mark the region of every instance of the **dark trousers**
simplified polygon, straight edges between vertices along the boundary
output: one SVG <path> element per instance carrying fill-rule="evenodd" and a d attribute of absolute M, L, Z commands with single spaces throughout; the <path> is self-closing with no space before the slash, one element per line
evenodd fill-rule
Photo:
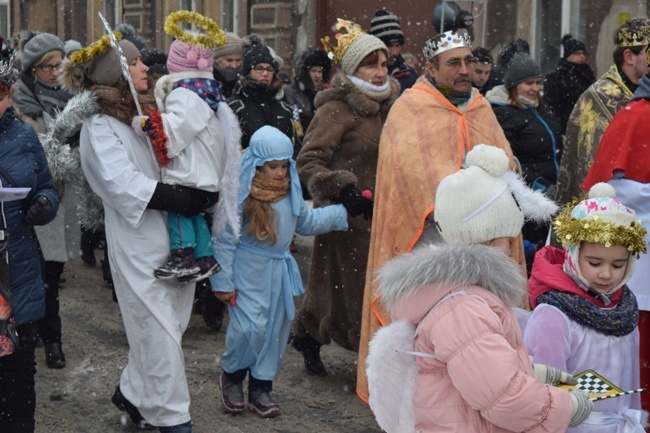
<path fill-rule="evenodd" d="M 35 354 L 36 341 L 38 337 L 37 326 L 34 322 L 17 327 L 17 331 L 19 335 L 20 346 L 18 351 L 8 356 L 0 357 L 0 433 L 33 433 L 35 429 L 35 412 L 36 406 L 35 375 L 36 371 Z"/>
<path fill-rule="evenodd" d="M 44 345 L 57 343 L 61 343 L 61 319 L 59 313 L 59 289 L 61 277 L 64 266 L 63 262 L 46 261 L 45 264 L 43 279 L 45 287 L 45 315 L 38 323 L 38 328 Z"/>
<path fill-rule="evenodd" d="M 224 371 L 227 380 L 231 383 L 237 384 L 242 383 L 245 379 L 247 374 L 249 375 L 249 379 L 248 388 L 249 392 L 252 391 L 260 391 L 271 392 L 272 388 L 273 382 L 269 380 L 264 380 L 258 379 L 252 376 L 249 369 L 242 369 L 231 373 Z"/>

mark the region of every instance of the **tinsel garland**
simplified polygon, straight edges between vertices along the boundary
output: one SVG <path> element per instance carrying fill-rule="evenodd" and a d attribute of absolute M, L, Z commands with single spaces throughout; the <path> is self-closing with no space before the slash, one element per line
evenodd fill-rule
<path fill-rule="evenodd" d="M 167 137 L 164 131 L 162 118 L 160 112 L 154 108 L 150 108 L 146 113 L 149 117 L 152 133 L 151 131 L 150 137 L 155 155 L 159 165 L 163 168 L 167 167 L 171 161 L 167 153 Z"/>
<path fill-rule="evenodd" d="M 184 10 L 179 10 L 168 15 L 164 24 L 164 31 L 169 35 L 191 46 L 194 46 L 199 44 L 207 48 L 217 48 L 223 46 L 226 42 L 226 34 L 220 29 L 215 21 L 196 12 Z M 207 34 L 194 35 L 185 31 L 179 24 L 182 20 L 194 24 L 199 28 L 205 31 Z"/>
<path fill-rule="evenodd" d="M 570 245 L 577 245 L 581 242 L 590 242 L 604 244 L 607 248 L 616 245 L 621 245 L 627 247 L 627 250 L 638 255 L 641 252 L 646 253 L 647 249 L 645 240 L 646 230 L 638 221 L 634 221 L 628 226 L 615 225 L 613 222 L 605 221 L 597 216 L 589 219 L 576 219 L 571 217 L 571 213 L 574 207 L 582 200 L 578 198 L 565 206 L 554 222 L 554 227 L 558 238 L 563 246 Z"/>
<path fill-rule="evenodd" d="M 91 45 L 75 51 L 70 55 L 70 59 L 77 64 L 83 64 L 95 57 L 105 53 L 111 45 L 111 40 L 108 35 L 104 35 L 96 42 Z M 122 34 L 118 31 L 114 31 L 113 33 L 118 41 L 122 39 Z"/>

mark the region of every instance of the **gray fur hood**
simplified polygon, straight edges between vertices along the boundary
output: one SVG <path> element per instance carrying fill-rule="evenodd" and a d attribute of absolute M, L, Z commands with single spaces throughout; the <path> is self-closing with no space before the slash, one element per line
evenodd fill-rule
<path fill-rule="evenodd" d="M 518 306 L 526 294 L 526 280 L 520 267 L 500 251 L 483 245 L 471 244 L 448 244 L 427 246 L 391 260 L 383 266 L 378 275 L 378 293 L 387 310 L 391 310 L 399 304 L 401 310 L 417 293 L 417 308 L 425 313 L 442 298 L 452 291 L 468 287 L 478 286 L 490 292 L 510 307 Z M 424 299 L 421 291 L 426 291 Z M 421 305 L 424 301 L 428 305 Z"/>
<path fill-rule="evenodd" d="M 328 101 L 341 101 L 347 104 L 357 116 L 373 116 L 379 113 L 387 113 L 395 101 L 400 95 L 400 88 L 397 81 L 389 77 L 389 81 L 391 90 L 390 94 L 386 100 L 379 102 L 374 100 L 362 93 L 356 85 L 351 82 L 343 72 L 339 70 L 331 81 L 330 87 L 317 93 L 314 104 L 317 109 Z"/>
<path fill-rule="evenodd" d="M 486 93 L 486 98 L 491 104 L 504 105 L 513 105 L 510 99 L 509 94 L 504 85 L 499 85 L 491 89 Z"/>

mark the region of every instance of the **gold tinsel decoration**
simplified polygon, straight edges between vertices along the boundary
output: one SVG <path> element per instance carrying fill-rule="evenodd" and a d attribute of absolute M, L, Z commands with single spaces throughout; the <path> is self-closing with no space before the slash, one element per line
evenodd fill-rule
<path fill-rule="evenodd" d="M 628 251 L 637 254 L 647 252 L 645 237 L 647 230 L 643 227 L 639 221 L 634 221 L 628 226 L 620 226 L 608 221 L 603 220 L 596 215 L 589 219 L 576 219 L 571 216 L 572 209 L 580 203 L 583 199 L 577 198 L 568 203 L 554 221 L 554 228 L 558 238 L 563 246 L 572 245 L 577 245 L 581 242 L 590 242 L 604 244 L 607 248 L 616 245 L 626 246 Z"/>
<path fill-rule="evenodd" d="M 180 10 L 169 14 L 165 21 L 164 31 L 169 35 L 191 46 L 200 45 L 207 48 L 215 48 L 223 46 L 226 42 L 226 35 L 219 27 L 215 21 L 196 12 L 184 10 Z M 205 31 L 207 34 L 194 35 L 185 31 L 179 24 L 182 21 L 194 24 L 199 28 Z"/>
<path fill-rule="evenodd" d="M 104 35 L 96 42 L 88 46 L 74 52 L 70 55 L 70 59 L 77 64 L 83 64 L 95 57 L 105 53 L 111 45 L 111 40 L 109 35 Z M 122 34 L 118 31 L 114 31 L 113 33 L 117 41 L 122 40 Z"/>

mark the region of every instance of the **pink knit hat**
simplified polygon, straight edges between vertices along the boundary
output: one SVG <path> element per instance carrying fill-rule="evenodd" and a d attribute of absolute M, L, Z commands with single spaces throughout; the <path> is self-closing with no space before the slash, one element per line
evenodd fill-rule
<path fill-rule="evenodd" d="M 167 62 L 168 71 L 172 73 L 195 71 L 213 72 L 213 54 L 212 49 L 206 48 L 200 45 L 191 46 L 186 43 L 176 39 L 170 46 Z"/>

